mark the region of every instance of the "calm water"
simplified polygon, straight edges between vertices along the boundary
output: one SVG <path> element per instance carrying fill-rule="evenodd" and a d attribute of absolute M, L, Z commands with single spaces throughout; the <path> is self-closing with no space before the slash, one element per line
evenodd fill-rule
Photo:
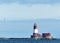
<path fill-rule="evenodd" d="M 42 40 L 30 39 L 10 39 L 8 40 L 0 40 L 0 43 L 60 43 L 60 40 Z"/>

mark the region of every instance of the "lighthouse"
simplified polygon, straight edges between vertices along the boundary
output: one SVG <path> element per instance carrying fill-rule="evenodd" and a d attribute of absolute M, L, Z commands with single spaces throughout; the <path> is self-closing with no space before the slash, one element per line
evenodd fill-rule
<path fill-rule="evenodd" d="M 38 28 L 36 23 L 34 23 L 33 30 L 33 35 L 31 35 L 31 38 L 37 38 L 35 39 L 41 38 L 41 36 L 38 32 Z"/>
<path fill-rule="evenodd" d="M 38 24 L 34 23 L 33 31 L 33 35 L 36 36 L 38 36 L 38 30 L 37 25 Z"/>

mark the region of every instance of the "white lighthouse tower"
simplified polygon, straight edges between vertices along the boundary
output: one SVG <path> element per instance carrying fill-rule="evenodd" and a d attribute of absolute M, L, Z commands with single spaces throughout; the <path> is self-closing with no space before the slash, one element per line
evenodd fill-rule
<path fill-rule="evenodd" d="M 31 35 L 31 38 L 41 38 L 41 36 L 38 32 L 37 24 L 35 23 L 34 22 L 33 31 L 33 35 Z"/>

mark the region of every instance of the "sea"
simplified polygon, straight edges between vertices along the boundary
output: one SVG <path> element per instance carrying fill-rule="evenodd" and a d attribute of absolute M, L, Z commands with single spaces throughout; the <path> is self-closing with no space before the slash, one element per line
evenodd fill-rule
<path fill-rule="evenodd" d="M 53 39 L 55 40 L 51 39 L 27 39 L 21 38 L 23 39 L 0 39 L 0 43 L 60 43 L 60 39 Z"/>

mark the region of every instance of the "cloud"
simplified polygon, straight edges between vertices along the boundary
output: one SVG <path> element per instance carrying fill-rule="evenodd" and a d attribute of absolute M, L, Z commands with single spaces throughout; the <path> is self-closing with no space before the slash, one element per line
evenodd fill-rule
<path fill-rule="evenodd" d="M 21 4 L 30 4 L 28 3 L 37 4 L 51 4 L 60 3 L 60 0 L 0 0 L 1 5 L 3 3 L 13 3 L 17 2 Z"/>
<path fill-rule="evenodd" d="M 56 18 L 60 17 L 60 11 L 59 13 L 60 9 L 60 5 L 52 5 L 54 6 L 47 4 L 43 5 L 45 4 L 33 4 L 30 8 L 28 4 L 26 5 L 19 4 L 15 3 L 12 4 L 7 5 L 9 4 L 4 4 L 0 5 L 0 19 L 6 18 L 9 19 L 34 19 L 47 18 Z"/>

